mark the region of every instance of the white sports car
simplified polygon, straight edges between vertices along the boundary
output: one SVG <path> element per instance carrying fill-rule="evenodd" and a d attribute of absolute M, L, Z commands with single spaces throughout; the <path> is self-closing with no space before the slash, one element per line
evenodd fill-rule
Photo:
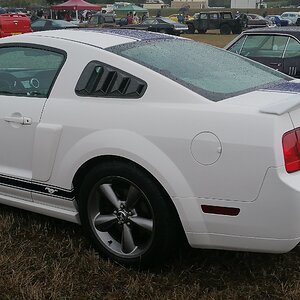
<path fill-rule="evenodd" d="M 126 265 L 149 264 L 153 261 L 163 260 L 181 241 L 180 236 L 181 231 L 192 247 L 281 253 L 293 249 L 300 241 L 300 82 L 269 68 L 229 52 L 186 39 L 146 32 L 106 29 L 100 31 L 84 30 L 67 30 L 32 33 L 0 39 L 0 203 L 82 224 L 99 252 L 104 256 Z"/>

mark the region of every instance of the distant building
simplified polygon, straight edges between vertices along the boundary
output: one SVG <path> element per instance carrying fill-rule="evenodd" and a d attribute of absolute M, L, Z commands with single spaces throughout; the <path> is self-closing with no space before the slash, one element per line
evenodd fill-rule
<path fill-rule="evenodd" d="M 185 6 L 189 6 L 192 9 L 200 9 L 207 8 L 208 6 L 208 0 L 173 0 L 175 1 L 171 1 L 171 7 L 174 8 L 180 8 Z"/>
<path fill-rule="evenodd" d="M 256 8 L 260 8 L 260 5 L 264 6 L 263 1 L 257 0 L 231 0 L 231 8 L 246 9 Z"/>

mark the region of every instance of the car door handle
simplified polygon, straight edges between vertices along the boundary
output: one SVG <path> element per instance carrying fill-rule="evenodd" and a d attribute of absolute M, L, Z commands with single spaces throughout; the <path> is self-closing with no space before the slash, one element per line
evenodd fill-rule
<path fill-rule="evenodd" d="M 22 117 L 17 116 L 19 117 L 14 117 L 10 116 L 12 117 L 6 117 L 3 119 L 7 122 L 16 123 L 24 125 L 31 125 L 32 123 L 32 122 L 31 118 L 25 117 L 20 116 Z"/>

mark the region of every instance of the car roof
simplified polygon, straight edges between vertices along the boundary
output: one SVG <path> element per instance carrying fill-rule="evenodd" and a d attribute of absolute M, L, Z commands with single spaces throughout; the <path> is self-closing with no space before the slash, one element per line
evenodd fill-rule
<path fill-rule="evenodd" d="M 252 29 L 244 31 L 243 34 L 252 33 L 277 34 L 284 34 L 291 35 L 297 38 L 298 39 L 300 39 L 300 27 L 291 27 L 285 26 L 287 27 L 267 27 L 255 29 Z"/>
<path fill-rule="evenodd" d="M 108 28 L 106 29 L 81 28 L 77 29 L 73 29 L 53 30 L 37 32 L 32 33 L 25 35 L 20 35 L 6 38 L 6 43 L 10 38 L 12 40 L 29 42 L 30 37 L 54 38 L 77 42 L 86 44 L 94 46 L 101 48 L 106 48 L 118 45 L 123 44 L 140 41 L 146 41 L 162 39 L 174 39 L 179 38 L 170 35 L 166 35 L 158 33 L 152 33 L 145 31 L 134 30 L 128 29 L 116 29 Z"/>
<path fill-rule="evenodd" d="M 300 13 L 298 12 L 284 12 L 281 14 L 294 14 L 298 15 Z"/>

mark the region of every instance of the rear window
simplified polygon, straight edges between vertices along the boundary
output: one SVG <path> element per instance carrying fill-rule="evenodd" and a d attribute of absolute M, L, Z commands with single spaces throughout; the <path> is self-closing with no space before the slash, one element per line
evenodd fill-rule
<path fill-rule="evenodd" d="M 143 42 L 138 42 L 112 47 L 108 50 L 136 62 L 149 68 L 185 86 L 210 100 L 217 101 L 254 90 L 259 88 L 266 87 L 291 79 L 290 77 L 250 60 L 220 49 L 204 44 L 182 39 L 174 39 L 170 40 L 159 40 Z"/>

